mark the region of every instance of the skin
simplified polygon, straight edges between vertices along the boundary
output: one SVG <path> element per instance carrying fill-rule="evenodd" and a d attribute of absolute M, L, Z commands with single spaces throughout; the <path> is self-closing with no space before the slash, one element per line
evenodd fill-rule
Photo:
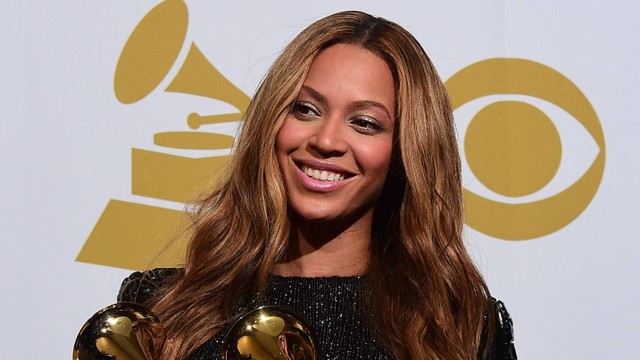
<path fill-rule="evenodd" d="M 383 60 L 369 51 L 353 45 L 338 44 L 322 51 L 313 62 L 292 111 L 285 120 L 276 140 L 276 152 L 280 170 L 283 176 L 292 212 L 292 249 L 289 260 L 276 266 L 276 273 L 287 276 L 344 276 L 362 274 L 367 270 L 373 211 L 385 181 L 391 159 L 395 114 L 395 90 L 391 72 Z M 327 178 L 316 179 L 319 175 Z"/>

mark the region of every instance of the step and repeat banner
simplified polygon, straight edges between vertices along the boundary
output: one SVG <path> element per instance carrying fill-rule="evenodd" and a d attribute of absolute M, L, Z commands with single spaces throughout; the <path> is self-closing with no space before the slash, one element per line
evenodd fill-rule
<path fill-rule="evenodd" d="M 514 318 L 516 346 L 521 359 L 640 359 L 635 342 L 639 322 L 640 228 L 638 179 L 640 175 L 639 73 L 640 48 L 636 45 L 640 32 L 635 19 L 640 7 L 621 2 L 587 1 L 437 1 L 394 3 L 382 1 L 275 2 L 170 0 L 53 2 L 30 0 L 5 5 L 1 14 L 2 66 L 1 218 L 2 314 L 0 359 L 69 359 L 76 334 L 86 319 L 99 309 L 114 302 L 121 280 L 133 270 L 180 264 L 188 231 L 184 205 L 205 190 L 229 157 L 239 122 L 260 80 L 283 47 L 311 22 L 331 13 L 349 9 L 363 10 L 402 24 L 421 42 L 437 67 L 451 97 L 463 160 L 467 245 L 495 296 L 503 300 Z"/>

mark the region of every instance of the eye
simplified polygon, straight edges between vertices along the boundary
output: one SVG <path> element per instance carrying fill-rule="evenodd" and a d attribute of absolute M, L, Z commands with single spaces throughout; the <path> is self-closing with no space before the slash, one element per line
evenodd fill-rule
<path fill-rule="evenodd" d="M 349 122 L 354 127 L 356 131 L 366 134 L 374 134 L 380 132 L 384 129 L 377 121 L 371 118 L 367 117 L 356 117 Z"/>
<path fill-rule="evenodd" d="M 318 109 L 311 103 L 300 101 L 294 103 L 292 108 L 291 113 L 298 118 L 304 119 L 305 118 L 315 117 L 319 117 L 320 113 Z"/>
<path fill-rule="evenodd" d="M 552 234 L 570 224 L 587 208 L 597 192 L 604 172 L 606 153 L 603 131 L 597 113 L 585 95 L 571 80 L 553 68 L 530 60 L 514 58 L 493 58 L 472 64 L 454 74 L 446 83 L 457 120 L 465 112 L 463 108 L 476 107 L 467 112 L 470 118 L 466 130 L 458 127 L 464 135 L 463 153 L 469 166 L 462 172 L 465 179 L 464 197 L 466 212 L 465 223 L 476 231 L 504 240 L 528 240 Z M 468 175 L 475 175 L 476 180 L 469 181 Z"/>
<path fill-rule="evenodd" d="M 600 150 L 591 135 L 573 116 L 555 104 L 530 96 L 509 94 L 485 96 L 469 102 L 456 110 L 457 126 L 464 144 L 460 144 L 466 188 L 484 198 L 508 204 L 516 204 L 539 201 L 560 193 L 576 182 L 589 168 L 598 155 Z M 509 148 L 512 156 L 518 146 L 509 142 L 514 141 L 522 147 L 529 141 L 538 143 L 535 147 L 535 153 L 519 158 L 520 164 L 508 162 L 500 157 L 500 148 Z M 513 127 L 508 133 L 514 140 L 498 138 L 504 129 L 496 128 L 498 118 L 505 118 Z M 541 121 L 551 128 L 551 132 L 546 133 L 544 127 L 534 128 L 527 134 L 520 134 L 517 130 L 521 127 L 527 129 L 534 120 Z M 494 158 L 503 160 L 478 160 L 478 153 L 492 151 Z M 492 117 L 482 116 L 491 114 L 491 109 L 495 109 Z M 503 173 L 499 170 L 509 170 L 511 172 Z M 522 121 L 514 116 L 523 116 Z M 514 110 L 500 112 L 499 109 Z M 533 161 L 539 156 L 539 163 Z"/>

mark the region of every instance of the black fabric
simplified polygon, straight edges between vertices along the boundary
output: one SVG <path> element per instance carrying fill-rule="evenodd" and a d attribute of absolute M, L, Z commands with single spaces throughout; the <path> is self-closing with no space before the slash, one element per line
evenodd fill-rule
<path fill-rule="evenodd" d="M 138 304 L 148 306 L 150 300 L 162 286 L 166 285 L 172 278 L 175 275 L 183 272 L 183 269 L 175 268 L 158 268 L 142 272 L 134 272 L 122 282 L 117 298 L 117 302 L 129 302 Z"/>
<path fill-rule="evenodd" d="M 266 286 L 264 301 L 258 303 L 255 297 L 247 303 L 239 306 L 238 313 L 263 305 L 277 305 L 287 307 L 300 315 L 316 329 L 322 359 L 393 359 L 392 354 L 376 339 L 367 323 L 368 315 L 362 313 L 362 304 L 367 292 L 365 276 L 347 277 L 326 277 L 314 278 L 273 276 Z M 123 281 L 118 297 L 118 302 L 131 302 L 146 305 L 159 288 L 168 283 L 173 276 L 182 269 L 154 269 L 142 273 L 138 271 Z M 511 318 L 502 302 L 494 299 L 497 319 L 492 352 L 492 360 L 517 360 L 513 340 L 513 327 Z M 190 356 L 188 360 L 202 360 L 219 359 L 222 345 L 229 328 L 225 328 L 206 342 Z"/>
<path fill-rule="evenodd" d="M 493 359 L 517 360 L 517 355 L 515 349 L 514 340 L 513 323 L 511 317 L 502 301 L 493 299 L 496 310 L 496 322 L 497 330 L 494 338 L 493 355 Z"/>

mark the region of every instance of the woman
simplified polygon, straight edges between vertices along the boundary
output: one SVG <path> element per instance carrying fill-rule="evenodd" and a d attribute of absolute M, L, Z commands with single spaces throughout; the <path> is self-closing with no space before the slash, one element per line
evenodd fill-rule
<path fill-rule="evenodd" d="M 168 339 L 163 350 L 162 359 L 194 359 L 217 358 L 224 334 L 237 315 L 257 304 L 285 305 L 304 316 L 317 330 L 323 358 L 402 359 L 516 359 L 509 336 L 510 320 L 499 302 L 495 305 L 483 280 L 464 248 L 461 235 L 463 226 L 460 164 L 451 111 L 443 84 L 423 49 L 407 31 L 394 23 L 359 12 L 341 12 L 315 22 L 295 38 L 272 66 L 248 108 L 233 160 L 212 194 L 200 202 L 184 270 L 159 270 L 134 275 L 123 283 L 120 300 L 142 302 L 151 307 L 165 325 Z"/>

